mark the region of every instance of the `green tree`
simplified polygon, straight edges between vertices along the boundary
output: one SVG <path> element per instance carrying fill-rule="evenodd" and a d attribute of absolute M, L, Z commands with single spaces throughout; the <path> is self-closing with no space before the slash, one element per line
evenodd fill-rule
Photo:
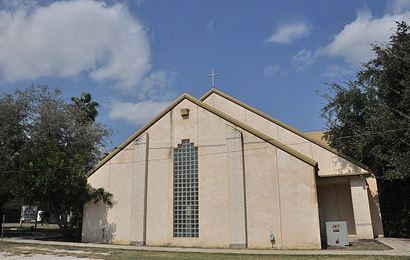
<path fill-rule="evenodd" d="M 0 216 L 2 216 L 5 204 L 12 199 L 12 195 L 9 189 L 7 180 L 10 178 L 12 173 L 11 166 L 13 159 L 19 154 L 20 150 L 24 147 L 28 140 L 27 134 L 30 111 L 29 100 L 26 94 L 17 90 L 15 94 L 5 94 L 0 97 L 0 163 L 0 179 L 3 181 L 0 181 Z"/>
<path fill-rule="evenodd" d="M 80 229 L 83 204 L 91 200 L 98 201 L 102 201 L 112 206 L 111 195 L 102 189 L 94 189 L 88 184 L 86 179 L 83 159 L 81 155 L 77 154 L 72 157 L 62 150 L 56 142 L 51 141 L 40 146 L 33 146 L 21 153 L 15 161 L 15 166 L 16 172 L 11 180 L 11 187 L 14 195 L 22 201 L 33 205 L 37 205 L 48 212 L 57 217 L 57 222 L 60 229 L 66 239 L 74 239 L 70 236 L 77 235 Z"/>
<path fill-rule="evenodd" d="M 410 27 L 404 22 L 399 22 L 396 31 L 390 38 L 388 43 L 371 45 L 376 56 L 363 65 L 355 80 L 351 80 L 346 84 L 332 83 L 330 93 L 324 95 L 329 102 L 322 108 L 322 116 L 326 119 L 329 130 L 326 137 L 332 146 L 368 165 L 378 179 L 382 214 L 385 234 L 399 236 L 410 236 L 410 97 Z"/>
<path fill-rule="evenodd" d="M 61 98 L 60 90 L 51 91 L 47 86 L 32 87 L 18 91 L 13 94 L 5 94 L 0 100 L 23 100 L 24 107 L 21 118 L 13 115 L 5 129 L 18 129 L 1 136 L 2 142 L 7 143 L 7 139 L 14 138 L 15 133 L 20 133 L 22 141 L 15 146 L 15 153 L 11 156 L 4 152 L 4 156 L 8 156 L 8 165 L 0 172 L 7 177 L 4 186 L 9 194 L 23 203 L 38 205 L 56 217 L 60 229 L 65 237 L 80 229 L 81 221 L 81 216 L 84 203 L 91 200 L 102 201 L 111 205 L 111 194 L 106 192 L 102 189 L 94 189 L 87 184 L 87 171 L 104 155 L 105 141 L 112 131 L 95 121 L 97 114 L 97 103 L 93 101 L 90 94 L 83 93 L 81 98 L 73 98 L 71 103 Z M 12 104 L 11 108 L 19 111 L 16 106 Z M 18 126 L 22 126 L 23 130 L 19 131 Z M 7 110 L 2 110 L 0 114 Z"/>
<path fill-rule="evenodd" d="M 90 93 L 86 92 L 82 93 L 80 97 L 72 97 L 71 99 L 73 103 L 74 106 L 84 113 L 85 117 L 84 119 L 86 122 L 89 121 L 95 121 L 96 117 L 97 117 L 98 113 L 97 109 L 99 105 L 97 102 L 92 100 L 92 97 Z"/>

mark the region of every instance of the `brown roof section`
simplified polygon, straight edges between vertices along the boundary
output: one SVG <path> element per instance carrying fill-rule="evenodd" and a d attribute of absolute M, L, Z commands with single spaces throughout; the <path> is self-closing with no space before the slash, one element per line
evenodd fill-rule
<path fill-rule="evenodd" d="M 326 132 L 324 131 L 315 131 L 311 132 L 304 132 L 305 135 L 313 139 L 328 145 L 329 144 L 324 138 L 324 136 Z"/>
<path fill-rule="evenodd" d="M 291 155 L 316 168 L 318 163 L 312 159 L 293 149 L 283 144 L 260 132 L 239 121 L 220 111 L 211 106 L 204 103 L 193 97 L 188 94 L 184 93 L 174 101 L 156 117 L 127 139 L 120 145 L 116 148 L 89 171 L 88 176 L 90 176 L 129 144 L 165 115 L 183 100 L 186 99 L 206 110 L 222 118 L 232 124 L 236 126 L 241 128 L 246 131 L 271 144 L 285 152 Z"/>
<path fill-rule="evenodd" d="M 217 94 L 222 97 L 238 105 L 243 107 L 264 118 L 278 125 L 311 142 L 339 156 L 353 163 L 367 171 L 370 171 L 367 166 L 360 162 L 338 151 L 334 148 L 330 146 L 325 142 L 322 142 L 300 131 L 295 128 L 284 123 L 262 112 L 257 109 L 250 106 L 235 98 L 234 98 L 215 88 L 212 88 L 205 94 L 200 98 L 200 101 L 203 101 L 209 96 L 213 93 Z"/>

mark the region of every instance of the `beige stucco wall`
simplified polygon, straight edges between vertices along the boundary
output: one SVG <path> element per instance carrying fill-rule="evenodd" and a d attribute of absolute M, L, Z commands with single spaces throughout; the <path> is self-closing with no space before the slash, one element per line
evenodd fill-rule
<path fill-rule="evenodd" d="M 373 239 L 374 237 L 373 226 L 371 217 L 369 196 L 368 195 L 368 185 L 365 178 L 361 176 L 352 176 L 350 179 L 351 194 L 352 198 L 352 203 L 354 216 L 356 227 L 356 235 L 358 239 Z"/>
<path fill-rule="evenodd" d="M 130 144 L 103 166 L 99 169 L 97 174 L 94 174 L 88 178 L 88 181 L 93 187 L 98 188 L 102 187 L 113 194 L 114 206 L 112 209 L 100 204 L 96 204 L 89 202 L 85 207 L 83 219 L 83 242 L 90 242 L 103 235 L 105 242 L 110 242 L 118 244 L 128 244 L 131 240 L 131 205 L 129 202 L 131 199 L 131 182 L 133 171 L 133 149 L 132 144 Z M 91 226 L 97 223 L 97 226 Z M 96 212 L 98 216 L 96 219 Z"/>
<path fill-rule="evenodd" d="M 378 191 L 376 179 L 374 176 L 370 176 L 366 178 L 366 181 L 368 185 L 368 189 L 369 203 L 371 216 L 373 232 L 374 232 L 374 237 L 384 237 L 384 234 L 381 215 L 380 210 L 379 196 Z"/>
<path fill-rule="evenodd" d="M 356 232 L 354 214 L 353 210 L 350 180 L 352 178 L 358 178 L 354 176 L 345 176 L 347 177 L 323 178 L 319 177 L 317 181 L 318 185 L 318 192 L 319 210 L 321 217 L 322 227 L 325 221 L 347 221 L 348 234 L 356 238 Z M 382 237 L 384 236 L 381 218 L 379 200 L 376 180 L 372 175 L 366 178 L 368 198 L 373 232 L 373 237 Z"/>
<path fill-rule="evenodd" d="M 314 169 L 301 162 L 283 151 L 279 150 L 277 156 L 280 188 L 282 220 L 283 248 L 293 248 L 298 247 L 303 244 L 305 248 L 320 248 L 320 232 L 316 182 L 315 180 L 316 173 Z"/>
<path fill-rule="evenodd" d="M 349 180 L 349 175 L 361 173 L 367 173 L 367 171 L 345 159 L 279 125 L 272 122 L 241 106 L 215 93 L 211 93 L 203 102 L 209 104 L 240 121 L 261 132 L 284 144 L 309 157 L 318 162 L 319 171 L 318 175 L 322 177 L 336 176 L 346 176 L 346 180 Z M 325 195 L 321 195 L 319 199 L 325 204 L 329 212 L 334 211 L 334 206 L 336 198 L 335 193 L 337 189 L 340 200 L 342 195 L 344 198 L 340 203 L 339 207 L 344 208 L 343 212 L 339 214 L 339 219 L 342 218 L 348 221 L 349 234 L 355 233 L 350 184 L 347 185 L 322 188 L 321 194 L 326 194 L 327 198 L 324 198 Z M 369 199 L 373 230 L 375 237 L 383 235 L 376 180 L 371 176 L 367 178 Z M 336 214 L 330 214 L 330 219 L 335 219 Z"/>
<path fill-rule="evenodd" d="M 228 122 L 185 99 L 148 129 L 146 131 L 149 137 L 147 196 L 146 245 L 156 245 L 212 247 L 229 247 L 229 186 L 225 132 Z M 318 209 L 314 168 L 289 154 L 257 138 L 251 134 L 239 129 L 243 132 L 246 205 L 246 216 L 248 248 L 272 248 L 268 233 L 273 232 L 276 239 L 274 247 L 281 248 L 320 248 Z M 113 231 L 108 240 L 114 243 L 129 243 L 131 226 L 131 174 L 133 174 L 132 143 L 87 179 L 93 187 L 104 187 L 113 194 L 116 203 L 112 209 L 106 211 L 97 209 L 102 206 L 88 203 L 85 208 L 83 234 L 83 241 L 101 241 L 101 227 L 109 224 Z M 199 195 L 200 233 L 199 238 L 173 238 L 173 149 L 184 139 L 188 139 L 199 147 Z M 95 212 L 103 211 L 106 217 L 104 221 L 95 221 Z M 190 112 L 188 119 L 183 119 L 180 114 L 180 108 L 188 108 Z"/>
<path fill-rule="evenodd" d="M 349 177 L 340 177 L 338 178 L 319 178 L 317 182 L 318 184 L 318 194 L 319 210 L 321 217 L 321 224 L 323 228 L 326 221 L 347 221 L 348 235 L 355 236 L 356 234 L 351 195 Z"/>
<path fill-rule="evenodd" d="M 365 170 L 337 155 L 284 128 L 252 112 L 237 104 L 226 99 L 215 93 L 211 93 L 203 102 L 204 102 L 218 109 L 240 121 L 284 144 L 294 149 L 311 158 L 319 163 L 319 176 L 340 175 L 345 175 L 366 172 Z"/>
<path fill-rule="evenodd" d="M 268 238 L 270 233 L 274 234 L 276 239 L 274 248 L 320 248 L 320 235 L 318 209 L 314 168 L 277 148 L 265 143 L 249 134 L 244 134 L 245 174 L 248 235 L 248 247 L 253 248 L 271 248 L 272 245 Z"/>
<path fill-rule="evenodd" d="M 101 241 L 108 242 L 112 239 L 111 231 L 113 231 L 114 225 L 109 225 L 113 223 L 108 223 L 108 214 L 109 208 L 102 204 L 95 204 L 91 202 L 86 204 L 84 208 L 83 220 L 82 235 L 82 241 L 86 242 Z M 99 169 L 99 174 L 91 176 L 88 180 L 94 187 L 103 188 L 109 191 L 109 171 L 110 165 L 106 164 Z"/>

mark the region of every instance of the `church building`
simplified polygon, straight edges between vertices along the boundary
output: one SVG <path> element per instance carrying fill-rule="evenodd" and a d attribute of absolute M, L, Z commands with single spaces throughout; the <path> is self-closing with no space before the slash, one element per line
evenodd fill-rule
<path fill-rule="evenodd" d="M 113 194 L 114 205 L 109 208 L 106 204 L 90 202 L 84 206 L 82 241 L 154 246 L 225 248 L 319 249 L 323 240 L 326 221 L 346 221 L 349 240 L 372 239 L 383 235 L 376 179 L 365 166 L 332 148 L 320 138 L 322 133 L 304 133 L 212 87 L 200 100 L 184 93 L 160 114 L 117 147 L 89 172 L 88 183 L 97 188 L 103 188 Z"/>

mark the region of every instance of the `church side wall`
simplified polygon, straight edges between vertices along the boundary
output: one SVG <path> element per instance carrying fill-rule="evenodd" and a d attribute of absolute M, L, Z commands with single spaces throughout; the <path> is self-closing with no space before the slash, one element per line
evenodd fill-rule
<path fill-rule="evenodd" d="M 240 121 L 284 144 L 294 149 L 311 158 L 319 163 L 319 175 L 340 175 L 364 172 L 366 172 L 361 168 L 339 156 L 331 152 L 276 124 L 224 98 L 217 94 L 213 93 L 202 102 L 204 102 L 218 109 Z"/>
<path fill-rule="evenodd" d="M 333 153 L 312 142 L 262 117 L 226 99 L 215 93 L 213 93 L 203 101 L 212 106 L 245 123 L 259 131 L 313 159 L 319 163 L 319 170 L 318 174 L 323 177 L 330 176 L 347 176 L 351 174 L 366 173 L 364 169 Z M 368 193 L 374 236 L 383 236 L 383 228 L 382 228 L 376 180 L 369 176 L 367 183 L 368 183 Z M 352 210 L 349 210 L 345 219 L 352 219 Z M 350 233 L 354 232 L 351 228 Z"/>
<path fill-rule="evenodd" d="M 380 207 L 378 190 L 376 178 L 372 176 L 371 176 L 365 179 L 368 185 L 368 187 L 369 203 L 371 216 L 373 232 L 375 237 L 384 237 L 383 225 L 382 224 L 382 219 L 380 211 Z"/>
<path fill-rule="evenodd" d="M 356 231 L 351 192 L 350 181 L 351 176 L 346 177 L 328 178 L 318 178 L 318 196 L 321 218 L 322 228 L 326 221 L 347 221 L 348 235 L 356 238 Z M 381 218 L 379 200 L 376 180 L 372 175 L 366 178 L 368 198 L 373 232 L 374 237 L 384 237 Z"/>
<path fill-rule="evenodd" d="M 341 177 L 339 178 L 320 178 L 318 181 L 318 198 L 321 216 L 322 228 L 326 229 L 325 228 L 325 221 L 346 221 L 347 223 L 348 235 L 355 236 L 356 234 L 353 210 L 351 194 L 349 177 Z"/>
<path fill-rule="evenodd" d="M 247 223 L 247 231 L 248 247 L 251 248 L 280 248 L 282 244 L 281 227 L 281 210 L 279 200 L 278 177 L 276 153 L 276 148 L 269 144 L 261 142 L 258 138 L 245 134 L 244 139 L 245 191 L 246 189 Z M 270 232 L 275 235 L 275 242 L 273 245 L 269 239 Z"/>
<path fill-rule="evenodd" d="M 108 225 L 107 224 L 107 220 L 108 208 L 100 203 L 96 204 L 92 202 L 85 204 L 83 216 L 82 239 L 83 242 L 101 242 L 105 241 L 106 235 L 105 229 Z M 98 170 L 98 175 L 97 173 L 89 177 L 88 181 L 93 187 L 98 188 L 103 188 L 108 190 L 109 186 L 109 170 L 110 166 L 108 162 Z"/>
<path fill-rule="evenodd" d="M 230 202 L 227 145 L 225 133 L 228 122 L 188 101 L 184 100 L 147 130 L 148 138 L 148 151 L 146 245 L 153 246 L 230 247 Z M 319 233 L 319 224 L 315 222 L 317 218 L 317 201 L 314 200 L 315 196 L 314 170 L 311 166 L 244 131 L 239 129 L 243 134 L 244 163 L 247 243 L 249 248 L 272 248 L 269 238 L 270 231 L 275 235 L 275 248 L 320 248 Z M 131 219 L 132 191 L 131 182 L 135 164 L 133 160 L 133 142 L 87 179 L 93 187 L 104 187 L 114 195 L 115 206 L 110 210 L 102 205 L 89 203 L 85 206 L 83 237 L 83 242 L 131 243 Z M 198 147 L 199 175 L 199 238 L 174 238 L 173 233 L 173 150 L 183 139 L 188 139 Z M 188 119 L 181 118 L 180 108 L 188 108 L 190 111 Z M 278 155 L 282 163 L 278 163 Z"/>
<path fill-rule="evenodd" d="M 111 159 L 109 185 L 109 190 L 114 196 L 115 210 L 109 210 L 108 219 L 108 223 L 114 223 L 114 235 L 111 242 L 118 244 L 126 244 L 133 239 L 131 239 L 131 213 L 132 187 L 132 176 L 135 172 L 135 166 L 133 148 L 134 148 L 132 143 Z"/>
<path fill-rule="evenodd" d="M 167 115 L 149 129 L 150 143 L 148 172 L 147 245 L 153 245 L 162 246 L 166 245 L 175 246 L 228 247 L 228 235 L 228 193 L 226 161 L 226 141 L 224 137 L 226 123 L 220 118 L 185 100 L 178 105 Z M 200 238 L 173 238 L 173 150 L 183 139 L 188 139 L 198 147 L 199 201 L 200 213 L 199 228 Z M 180 108 L 186 108 L 190 110 L 188 119 L 181 118 Z"/>
<path fill-rule="evenodd" d="M 172 144 L 171 135 L 171 114 L 168 113 L 148 130 L 149 140 L 148 163 L 147 186 L 147 211 L 146 234 L 146 244 L 151 245 L 155 240 L 157 244 L 165 245 L 168 238 L 168 228 L 171 224 L 168 220 L 168 213 L 172 208 L 172 203 L 170 203 L 168 198 L 173 195 L 170 185 L 172 166 L 171 158 L 172 158 L 171 148 Z"/>
<path fill-rule="evenodd" d="M 280 199 L 282 218 L 282 236 L 283 244 L 282 248 L 299 248 L 320 249 L 321 245 L 320 238 L 320 231 L 316 181 L 316 173 L 314 168 L 283 151 L 278 149 L 277 154 L 279 181 Z"/>
<path fill-rule="evenodd" d="M 113 194 L 114 207 L 110 208 L 100 203 L 96 204 L 90 202 L 85 205 L 85 213 L 83 219 L 83 242 L 105 242 L 119 244 L 129 244 L 131 240 L 131 234 L 130 230 L 131 224 L 131 185 L 132 176 L 135 165 L 133 155 L 133 148 L 131 144 L 121 151 L 102 167 L 96 171 L 93 175 L 88 178 L 88 183 L 95 188 L 103 188 Z M 99 218 L 95 219 L 96 211 Z"/>
<path fill-rule="evenodd" d="M 247 216 L 248 248 L 297 248 L 320 249 L 320 236 L 315 174 L 314 168 L 283 151 L 247 133 L 244 136 L 245 177 Z M 275 238 L 273 245 L 269 238 L 271 232 Z"/>

